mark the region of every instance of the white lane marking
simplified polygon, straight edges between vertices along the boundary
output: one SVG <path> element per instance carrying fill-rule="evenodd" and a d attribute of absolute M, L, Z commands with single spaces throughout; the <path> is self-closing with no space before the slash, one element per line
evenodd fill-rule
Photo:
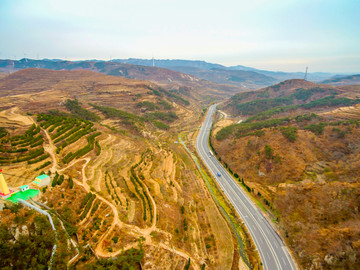
<path fill-rule="evenodd" d="M 286 246 L 282 246 L 282 248 L 285 254 L 286 258 L 287 258 L 290 265 L 291 269 L 297 269 L 297 267 L 295 263 L 293 261 L 291 256 L 288 251 Z"/>
<path fill-rule="evenodd" d="M 221 184 L 227 184 L 225 185 L 229 187 L 229 192 L 225 191 L 225 193 L 236 209 L 238 208 L 236 202 L 235 204 L 231 195 L 230 197 L 228 193 L 232 193 L 234 196 L 238 198 L 238 203 L 242 206 L 244 211 L 248 212 L 254 222 L 255 223 L 256 223 L 258 227 L 257 228 L 260 233 L 266 242 L 272 254 L 278 269 L 281 269 L 281 265 L 279 259 L 268 238 L 263 229 L 257 221 L 254 215 L 250 210 L 245 204 L 245 203 L 242 199 L 234 189 L 234 188 L 228 180 L 228 178 L 225 178 L 225 173 L 224 175 L 225 183 L 222 182 L 224 181 L 218 182 L 221 186 Z M 240 192 L 247 201 L 249 199 L 242 193 L 241 189 Z M 250 230 L 250 224 L 246 224 L 246 225 Z M 253 238 L 257 239 L 253 233 L 252 235 Z M 247 203 L 251 206 L 253 206 L 253 204 L 249 203 Z M 226 176 L 231 177 L 227 173 Z M 238 211 L 239 214 L 241 214 L 241 211 Z"/>
<path fill-rule="evenodd" d="M 222 188 L 227 196 L 230 200 L 230 201 L 234 202 L 233 195 L 242 207 L 244 207 L 244 211 L 249 213 L 253 220 L 258 226 L 257 228 L 262 236 L 263 236 L 269 247 L 271 252 L 274 256 L 275 261 L 277 266 L 281 268 L 279 260 L 267 236 L 256 219 L 254 214 L 259 214 L 257 210 L 254 205 L 242 190 L 236 187 L 234 191 L 233 182 L 234 182 L 233 178 L 229 175 L 226 170 L 224 177 L 224 181 L 220 181 L 215 177 L 218 183 Z M 205 148 L 203 145 L 204 140 L 206 139 L 205 136 L 206 132 L 200 132 L 200 136 L 198 138 L 196 146 L 198 146 L 198 149 L 206 152 Z M 215 162 L 214 161 L 205 165 L 209 166 L 209 164 L 216 168 L 219 166 L 219 162 Z M 245 214 L 238 211 L 236 203 L 234 206 L 239 214 Z M 236 191 L 240 192 L 241 196 L 237 195 Z M 210 117 L 206 119 L 210 119 L 209 124 L 210 125 L 212 121 L 211 121 Z M 208 169 L 213 172 L 213 167 Z M 224 185 L 228 187 L 228 189 L 224 189 Z M 254 211 L 256 213 L 251 213 L 250 209 Z M 253 238 L 257 239 L 256 235 L 253 235 Z M 225 170 L 220 164 L 222 171 Z M 209 113 L 208 116 L 212 116 Z M 231 193 L 233 196 L 229 196 Z M 266 232 L 270 232 L 267 229 Z M 260 253 L 262 253 L 260 248 Z M 269 258 L 269 254 L 267 253 L 267 254 Z M 244 203 L 247 202 L 247 205 Z M 203 157 L 200 158 L 204 159 Z"/>

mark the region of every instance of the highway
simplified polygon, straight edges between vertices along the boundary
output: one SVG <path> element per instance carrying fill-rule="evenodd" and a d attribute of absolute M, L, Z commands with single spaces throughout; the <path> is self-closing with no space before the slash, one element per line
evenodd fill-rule
<path fill-rule="evenodd" d="M 208 140 L 212 123 L 212 116 L 216 109 L 216 105 L 212 105 L 209 109 L 206 117 L 196 141 L 196 148 L 198 153 L 202 160 L 225 194 L 245 224 L 255 244 L 260 256 L 264 269 L 272 270 L 281 269 L 288 270 L 297 269 L 296 265 L 289 253 L 287 248 L 277 233 L 265 218 L 254 203 L 249 199 L 246 193 L 235 180 L 221 164 L 211 152 L 208 144 Z"/>

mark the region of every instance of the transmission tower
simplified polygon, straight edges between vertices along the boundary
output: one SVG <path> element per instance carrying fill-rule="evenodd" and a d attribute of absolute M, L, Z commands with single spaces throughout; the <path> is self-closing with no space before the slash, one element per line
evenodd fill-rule
<path fill-rule="evenodd" d="M 305 76 L 304 77 L 304 81 L 308 80 L 307 79 L 308 66 L 307 68 L 306 66 Z"/>

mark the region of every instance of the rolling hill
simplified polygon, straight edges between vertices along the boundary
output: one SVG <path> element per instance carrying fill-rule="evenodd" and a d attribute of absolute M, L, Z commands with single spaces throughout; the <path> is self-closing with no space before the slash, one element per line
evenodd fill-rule
<path fill-rule="evenodd" d="M 131 64 L 151 66 L 153 65 L 187 74 L 190 74 L 196 77 L 219 84 L 235 85 L 244 88 L 256 89 L 260 87 L 270 85 L 278 81 L 271 77 L 258 73 L 256 69 L 248 70 L 238 70 L 235 68 L 229 68 L 222 65 L 209 63 L 202 61 L 180 60 L 157 60 L 135 59 L 117 59 L 112 62 L 130 63 Z"/>
<path fill-rule="evenodd" d="M 182 60 L 136 59 L 131 58 L 129 59 L 117 59 L 109 61 L 92 60 L 80 61 L 67 61 L 56 59 L 53 60 L 49 59 L 38 60 L 28 59 L 22 59 L 18 61 L 8 60 L 0 60 L 0 72 L 11 72 L 22 69 L 29 68 L 41 68 L 57 70 L 68 70 L 85 69 L 100 72 L 105 74 L 144 80 L 148 80 L 174 88 L 179 88 L 179 84 L 198 89 L 205 89 L 204 92 L 216 95 L 218 99 L 222 96 L 230 96 L 235 93 L 248 89 L 254 90 L 266 86 L 288 79 L 299 79 L 304 78 L 304 72 L 286 72 L 261 70 L 240 65 L 236 66 L 228 67 L 218 64 L 209 63 L 204 61 Z M 308 74 L 309 80 L 318 81 L 330 78 L 336 74 L 316 72 Z"/>
<path fill-rule="evenodd" d="M 221 78 L 222 83 L 236 84 L 239 82 L 234 82 L 230 80 L 226 80 L 231 77 L 231 71 L 237 71 L 238 77 L 243 78 L 243 85 L 245 85 L 249 82 L 248 88 L 253 89 L 259 88 L 263 86 L 271 85 L 273 83 L 291 79 L 303 79 L 305 74 L 302 72 L 294 72 L 272 71 L 258 69 L 241 65 L 231 66 L 229 67 L 222 65 L 210 63 L 203 61 L 185 60 L 181 60 L 137 59 L 132 58 L 128 59 L 121 59 L 111 60 L 117 62 L 141 65 L 150 66 L 154 65 L 160 67 L 178 71 L 196 76 L 200 78 L 207 79 L 213 82 L 211 75 L 213 70 L 222 70 L 223 73 L 229 72 L 227 76 Z M 334 73 L 318 72 L 309 72 L 307 76 L 309 80 L 318 82 L 336 75 Z M 252 74 L 246 72 L 251 72 L 256 73 L 259 78 L 263 74 L 265 81 L 257 87 L 251 82 L 251 78 L 248 78 L 247 74 Z M 200 77 L 203 72 L 205 77 Z M 272 82 L 268 81 L 272 78 Z M 220 78 L 215 79 L 219 80 Z"/>
<path fill-rule="evenodd" d="M 187 94 L 197 98 L 201 101 L 215 99 L 219 100 L 232 95 L 243 90 L 243 88 L 232 85 L 221 85 L 208 81 L 200 79 L 191 75 L 182 73 L 167 69 L 149 66 L 143 66 L 116 62 L 94 61 L 77 61 L 47 60 L 41 60 L 23 59 L 18 61 L 8 60 L 0 60 L 0 71 L 5 72 L 11 72 L 29 68 L 35 68 L 57 70 L 86 70 L 98 72 L 108 75 L 134 79 L 151 81 L 162 86 L 167 89 L 187 92 Z"/>
<path fill-rule="evenodd" d="M 317 268 L 322 269 L 356 269 L 360 267 L 357 255 L 360 251 L 360 215 L 359 211 L 360 177 L 358 156 L 360 152 L 360 111 L 359 86 L 343 87 L 316 84 L 301 80 L 288 80 L 276 85 L 255 91 L 238 94 L 228 100 L 221 109 L 226 112 L 218 115 L 218 121 L 214 126 L 211 144 L 217 156 L 224 164 L 239 180 L 256 201 L 266 209 L 270 217 L 274 221 L 303 269 Z M 233 117 L 224 117 L 229 113 Z"/>
<path fill-rule="evenodd" d="M 243 92 L 235 95 L 221 106 L 224 111 L 235 116 L 251 116 L 250 120 L 262 120 L 270 118 L 275 115 L 297 111 L 316 110 L 318 109 L 323 110 L 327 108 L 332 108 L 338 106 L 352 105 L 358 103 L 358 99 L 353 97 L 357 92 L 356 90 L 348 91 L 339 87 L 332 86 L 313 83 L 308 81 L 300 80 L 288 80 L 278 84 L 255 91 Z"/>

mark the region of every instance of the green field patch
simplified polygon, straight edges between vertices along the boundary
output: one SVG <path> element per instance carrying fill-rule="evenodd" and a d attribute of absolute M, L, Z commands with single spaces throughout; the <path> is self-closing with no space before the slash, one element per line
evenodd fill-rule
<path fill-rule="evenodd" d="M 29 189 L 23 192 L 20 191 L 13 194 L 11 194 L 13 195 L 6 200 L 10 201 L 14 203 L 16 203 L 20 200 L 18 199 L 27 200 L 36 196 L 39 194 L 39 190 L 33 189 Z"/>

